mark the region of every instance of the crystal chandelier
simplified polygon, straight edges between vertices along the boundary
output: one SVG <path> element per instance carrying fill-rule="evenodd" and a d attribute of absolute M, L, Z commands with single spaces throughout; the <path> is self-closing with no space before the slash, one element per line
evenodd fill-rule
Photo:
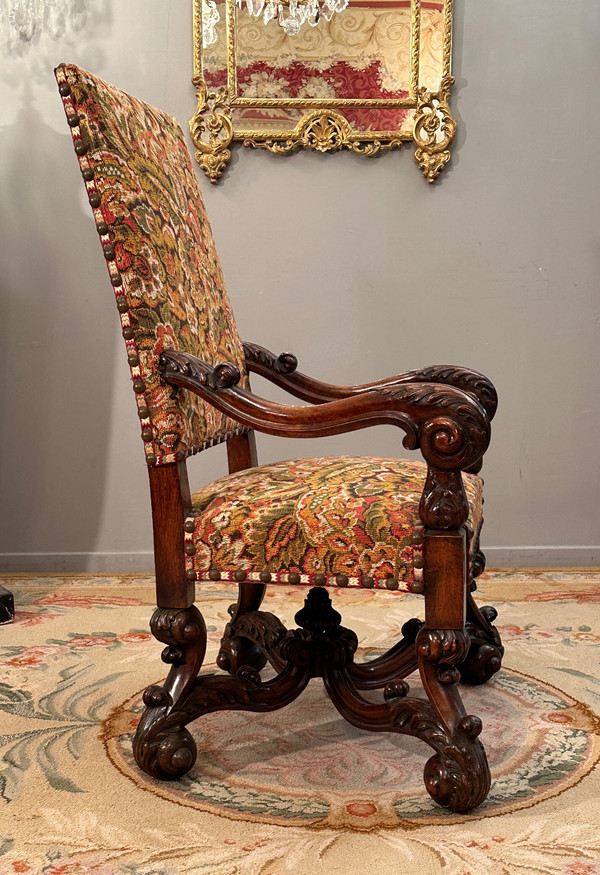
<path fill-rule="evenodd" d="M 3 30 L 4 41 L 9 43 L 16 38 L 24 43 L 30 42 L 36 33 L 45 32 L 53 39 L 61 38 L 68 29 L 73 32 L 78 32 L 85 26 L 87 14 L 86 7 L 86 0 L 9 0 L 0 6 L 0 24 Z"/>
<path fill-rule="evenodd" d="M 241 9 L 245 5 L 249 14 L 256 17 L 262 16 L 265 24 L 271 20 L 276 19 L 287 35 L 296 35 L 305 22 L 314 27 L 318 24 L 321 15 L 329 22 L 335 13 L 343 11 L 348 5 L 349 0 L 325 0 L 322 4 L 317 0 L 236 0 L 237 4 Z"/>
<path fill-rule="evenodd" d="M 202 43 L 205 48 L 217 42 L 217 32 L 216 27 L 220 19 L 220 14 L 216 5 L 215 0 L 202 0 Z"/>

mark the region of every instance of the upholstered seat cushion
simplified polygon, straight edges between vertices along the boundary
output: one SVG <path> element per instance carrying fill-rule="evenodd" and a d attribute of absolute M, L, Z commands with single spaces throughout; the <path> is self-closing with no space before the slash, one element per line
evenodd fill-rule
<path fill-rule="evenodd" d="M 249 580 L 269 579 L 277 583 L 306 584 L 321 583 L 419 591 L 422 574 L 423 526 L 417 510 L 426 475 L 426 465 L 420 461 L 342 456 L 287 461 L 254 468 L 224 477 L 192 495 L 192 511 L 185 524 L 188 577 L 235 580 L 243 570 Z M 479 531 L 482 514 L 482 481 L 474 475 L 463 475 L 470 508 L 468 527 L 471 533 Z"/>

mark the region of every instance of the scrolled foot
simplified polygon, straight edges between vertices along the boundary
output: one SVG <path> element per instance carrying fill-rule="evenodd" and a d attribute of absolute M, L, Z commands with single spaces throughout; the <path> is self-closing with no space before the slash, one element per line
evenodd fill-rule
<path fill-rule="evenodd" d="M 490 788 L 491 779 L 485 751 L 477 737 L 481 731 L 481 722 L 477 717 L 465 716 L 458 723 L 451 743 L 445 746 L 427 761 L 424 771 L 424 780 L 427 791 L 438 804 L 454 812 L 467 812 L 481 804 L 487 796 Z"/>
<path fill-rule="evenodd" d="M 144 692 L 144 702 L 147 707 L 135 734 L 133 745 L 134 756 L 141 769 L 153 777 L 164 780 L 179 778 L 191 769 L 195 762 L 197 753 L 196 744 L 188 730 L 177 720 L 177 715 L 167 713 L 172 703 L 171 697 L 163 687 L 151 686 Z"/>

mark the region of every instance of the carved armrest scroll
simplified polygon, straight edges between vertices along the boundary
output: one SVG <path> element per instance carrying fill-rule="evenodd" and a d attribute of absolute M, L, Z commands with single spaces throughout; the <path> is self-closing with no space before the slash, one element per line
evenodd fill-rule
<path fill-rule="evenodd" d="M 480 373 L 461 367 L 449 365 L 436 365 L 424 369 L 414 370 L 378 381 L 360 385 L 339 386 L 317 380 L 297 371 L 297 359 L 292 353 L 286 352 L 278 356 L 258 344 L 244 341 L 243 346 L 248 370 L 264 377 L 295 396 L 312 403 L 320 404 L 337 399 L 359 395 L 374 389 L 403 385 L 407 383 L 434 383 L 456 387 L 472 395 L 484 409 L 491 422 L 497 408 L 497 393 L 491 381 Z"/>
<path fill-rule="evenodd" d="M 353 395 L 306 407 L 278 404 L 259 397 L 237 386 L 239 375 L 236 368 L 228 364 L 212 367 L 190 354 L 170 350 L 162 353 L 159 360 L 159 368 L 165 381 L 198 394 L 222 412 L 246 427 L 278 436 L 309 438 L 343 433 L 381 424 L 398 425 L 405 433 L 403 444 L 406 449 L 419 449 L 432 470 L 457 472 L 470 469 L 477 465 L 488 446 L 490 437 L 489 420 L 483 407 L 469 394 L 455 387 L 441 384 L 416 382 L 375 386 Z"/>

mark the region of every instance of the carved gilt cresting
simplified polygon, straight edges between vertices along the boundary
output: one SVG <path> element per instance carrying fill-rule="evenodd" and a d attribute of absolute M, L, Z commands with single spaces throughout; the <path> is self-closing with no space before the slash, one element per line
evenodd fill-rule
<path fill-rule="evenodd" d="M 392 100 L 387 96 L 360 98 L 327 98 L 245 97 L 238 92 L 237 72 L 239 59 L 236 31 L 236 16 L 243 14 L 236 8 L 235 0 L 227 0 L 226 55 L 222 62 L 227 69 L 227 86 L 214 89 L 208 88 L 204 73 L 202 35 L 202 0 L 194 0 L 194 74 L 192 80 L 197 92 L 197 108 L 190 122 L 191 137 L 196 146 L 196 160 L 213 184 L 219 180 L 230 159 L 232 142 L 240 141 L 245 146 L 284 155 L 301 148 L 322 152 L 349 150 L 364 156 L 375 156 L 386 150 L 398 149 L 411 141 L 415 147 L 414 157 L 428 183 L 433 183 L 450 160 L 450 147 L 455 136 L 456 124 L 449 106 L 450 88 L 454 81 L 451 72 L 453 0 L 444 0 L 442 13 L 423 31 L 421 0 L 412 0 L 410 14 L 410 34 L 407 51 L 409 62 L 406 97 Z M 273 129 L 253 129 L 237 118 L 236 111 L 241 108 L 299 111 L 301 116 L 295 124 Z M 377 107 L 402 109 L 407 112 L 401 124 L 393 130 L 373 130 L 371 126 L 349 121 L 344 114 L 345 109 L 370 111 Z M 332 62 L 352 60 L 354 34 L 347 46 L 334 40 Z M 424 56 L 439 44 L 441 48 L 435 59 L 434 71 L 424 63 Z M 296 37 L 289 37 L 290 50 L 300 61 L 304 58 Z M 255 32 L 262 26 L 253 21 Z M 309 52 L 308 64 L 314 60 Z"/>
<path fill-rule="evenodd" d="M 357 636 L 343 625 L 324 586 L 313 586 L 295 619 L 298 627 L 289 631 L 274 614 L 260 610 L 267 583 L 250 582 L 240 572 L 238 602 L 232 606 L 216 663 L 227 675 L 198 674 L 204 655 L 207 634 L 197 608 L 157 609 L 151 624 L 155 637 L 167 645 L 162 658 L 172 667 L 163 687 L 151 686 L 144 695 L 146 710 L 136 733 L 134 752 L 140 767 L 157 778 L 170 779 L 185 774 L 195 762 L 197 748 L 185 725 L 198 717 L 217 710 L 272 711 L 294 701 L 312 677 L 322 677 L 327 692 L 338 711 L 356 727 L 416 736 L 434 750 L 424 769 L 425 788 L 439 804 L 454 811 L 467 811 L 482 803 L 490 788 L 490 773 L 480 738 L 481 720 L 466 713 L 458 689 L 458 680 L 481 684 L 499 669 L 503 648 L 492 624 L 493 608 L 478 609 L 468 588 L 485 563 L 478 549 L 469 574 L 466 523 L 468 509 L 460 471 L 477 468 L 489 441 L 489 421 L 497 403 L 494 388 L 483 376 L 460 368 L 432 368 L 361 387 L 332 387 L 297 372 L 296 358 L 287 352 L 277 356 L 255 344 L 243 344 L 249 370 L 269 375 L 293 394 L 313 401 L 314 408 L 287 408 L 261 401 L 260 415 L 253 395 L 238 387 L 239 371 L 228 364 L 214 368 L 185 352 L 164 351 L 159 366 L 166 382 L 194 391 L 250 428 L 260 419 L 261 430 L 273 434 L 292 433 L 296 424 L 314 436 L 364 427 L 365 422 L 392 422 L 404 429 L 406 447 L 419 447 L 429 466 L 419 512 L 425 529 L 425 622 L 413 618 L 404 624 L 402 639 L 382 656 L 365 664 L 354 663 Z M 418 669 L 428 699 L 411 696 L 406 677 Z M 260 673 L 268 662 L 276 675 L 264 680 Z M 380 701 L 365 698 L 362 691 L 380 691 Z M 444 382 L 430 383 L 433 373 Z"/>

